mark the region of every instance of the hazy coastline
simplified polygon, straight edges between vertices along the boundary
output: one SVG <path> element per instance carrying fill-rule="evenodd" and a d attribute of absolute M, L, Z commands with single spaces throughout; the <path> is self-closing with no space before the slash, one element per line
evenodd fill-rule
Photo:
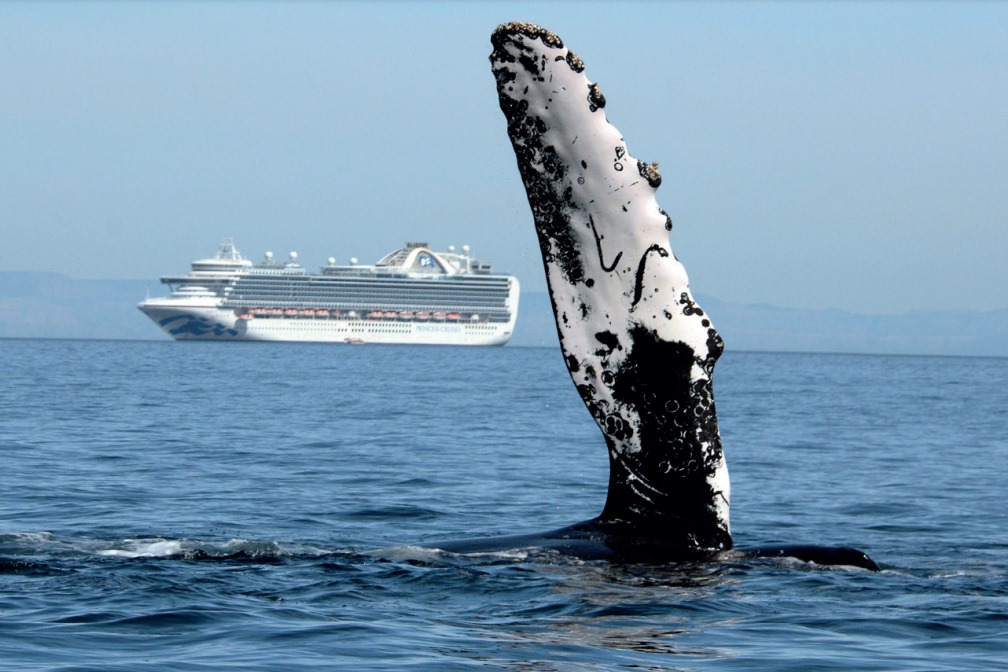
<path fill-rule="evenodd" d="M 698 294 L 698 301 L 711 316 L 731 351 L 818 352 L 959 356 L 1008 356 L 1008 309 L 985 311 L 936 310 L 907 312 L 900 314 L 861 314 L 833 309 L 812 310 L 761 304 L 737 304 Z M 167 292 L 156 280 L 82 280 L 52 272 L 0 272 L 0 338 L 58 338 L 156 340 L 167 338 L 135 308 L 148 292 L 155 296 Z M 545 292 L 522 292 L 517 326 L 509 347 L 553 347 L 557 341 L 548 296 Z"/>

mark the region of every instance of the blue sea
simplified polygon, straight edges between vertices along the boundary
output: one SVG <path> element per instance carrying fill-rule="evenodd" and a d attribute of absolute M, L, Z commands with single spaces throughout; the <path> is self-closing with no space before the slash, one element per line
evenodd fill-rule
<path fill-rule="evenodd" d="M 576 394 L 557 349 L 0 339 L 0 670 L 511 670 L 532 672 L 622 670 L 1008 670 L 1008 359 L 727 352 L 715 372 L 715 395 L 732 484 L 732 526 L 736 544 L 805 543 L 858 546 L 882 565 L 881 573 L 776 560 L 650 565 L 579 561 L 535 550 L 463 557 L 430 550 L 437 540 L 549 530 L 595 516 L 605 500 L 608 465 L 603 440 Z"/>

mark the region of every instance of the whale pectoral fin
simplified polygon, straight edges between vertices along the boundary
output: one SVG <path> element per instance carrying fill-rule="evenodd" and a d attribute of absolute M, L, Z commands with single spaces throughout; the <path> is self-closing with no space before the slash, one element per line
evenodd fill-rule
<path fill-rule="evenodd" d="M 605 119 L 605 99 L 598 87 L 584 76 L 584 64 L 554 33 L 527 23 L 501 25 L 493 34 L 491 60 L 503 112 L 536 227 L 563 354 L 578 391 L 603 434 L 610 454 L 610 491 L 599 524 L 612 531 L 625 530 L 682 552 L 718 552 L 732 547 L 728 521 L 729 487 L 714 407 L 710 376 L 723 346 L 708 317 L 692 298 L 686 273 L 668 244 L 671 221 L 654 197 L 661 180 L 657 166 L 633 158 L 618 130 Z"/>
<path fill-rule="evenodd" d="M 791 558 L 820 565 L 857 567 L 876 572 L 881 571 L 880 566 L 864 552 L 850 547 L 839 547 L 808 545 L 791 545 L 787 546 L 773 546 L 735 549 L 732 553 L 738 557 L 753 558 Z"/>
<path fill-rule="evenodd" d="M 730 487 L 719 434 L 712 388 L 713 370 L 724 346 L 707 313 L 694 301 L 685 270 L 668 243 L 673 222 L 654 198 L 661 181 L 657 166 L 632 157 L 620 132 L 605 119 L 606 101 L 598 86 L 584 76 L 585 65 L 554 33 L 532 24 L 516 22 L 499 26 L 493 33 L 491 61 L 502 111 L 535 224 L 563 356 L 578 392 L 602 432 L 610 456 L 610 481 L 606 505 L 598 518 L 545 538 L 558 540 L 576 553 L 600 544 L 618 557 L 682 559 L 732 557 L 729 523 Z M 878 566 L 860 550 L 840 547 L 788 546 L 747 549 L 734 557 L 792 557 L 821 564 L 858 566 L 878 572 Z"/>

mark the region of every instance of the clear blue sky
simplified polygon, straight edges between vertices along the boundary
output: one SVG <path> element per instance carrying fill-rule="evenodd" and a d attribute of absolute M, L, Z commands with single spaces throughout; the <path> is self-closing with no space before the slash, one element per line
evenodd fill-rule
<path fill-rule="evenodd" d="M 937 308 L 1008 308 L 1008 3 L 467 2 L 453 2 L 136 2 L 0 2 L 0 270 L 55 270 L 77 278 L 156 279 L 213 252 L 220 237 L 233 236 L 246 257 L 297 250 L 305 265 L 317 266 L 330 256 L 372 261 L 407 240 L 472 246 L 477 255 L 517 275 L 531 291 L 545 288 L 535 237 L 488 65 L 489 34 L 499 22 L 535 21 L 558 33 L 583 59 L 609 101 L 606 111 L 638 159 L 660 162 L 664 179 L 657 200 L 673 217 L 672 247 L 686 266 L 695 292 L 727 301 L 888 313 Z"/>

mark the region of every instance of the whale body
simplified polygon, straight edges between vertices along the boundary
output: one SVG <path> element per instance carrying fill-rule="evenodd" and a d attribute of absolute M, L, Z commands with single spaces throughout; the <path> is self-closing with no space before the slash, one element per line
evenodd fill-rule
<path fill-rule="evenodd" d="M 541 535 L 491 538 L 439 544 L 445 551 L 470 552 L 534 545 L 585 558 L 693 560 L 716 557 L 794 557 L 826 564 L 846 564 L 878 569 L 874 562 L 857 549 L 801 546 L 748 549 L 733 552 L 729 520 L 730 484 L 717 424 L 712 384 L 713 370 L 725 347 L 708 314 L 694 300 L 685 269 L 670 248 L 671 219 L 655 200 L 661 177 L 657 165 L 634 158 L 618 130 L 606 120 L 604 94 L 584 75 L 584 63 L 557 35 L 534 24 L 517 22 L 501 25 L 493 32 L 491 62 L 500 104 L 534 220 L 561 347 L 572 381 L 606 440 L 610 466 L 609 492 L 602 513 L 595 519 Z"/>
<path fill-rule="evenodd" d="M 499 99 L 534 219 L 562 349 L 574 384 L 605 437 L 610 459 L 610 482 L 606 505 L 597 523 L 603 528 L 630 532 L 690 551 L 717 552 L 732 548 L 729 524 L 729 482 L 717 425 L 710 377 L 724 346 L 708 316 L 692 298 L 686 272 L 669 247 L 670 219 L 654 198 L 661 179 L 657 166 L 632 157 L 619 131 L 605 119 L 605 96 L 584 74 L 584 63 L 554 34 L 531 24 L 511 23 L 500 27 L 493 33 L 491 58 Z"/>

